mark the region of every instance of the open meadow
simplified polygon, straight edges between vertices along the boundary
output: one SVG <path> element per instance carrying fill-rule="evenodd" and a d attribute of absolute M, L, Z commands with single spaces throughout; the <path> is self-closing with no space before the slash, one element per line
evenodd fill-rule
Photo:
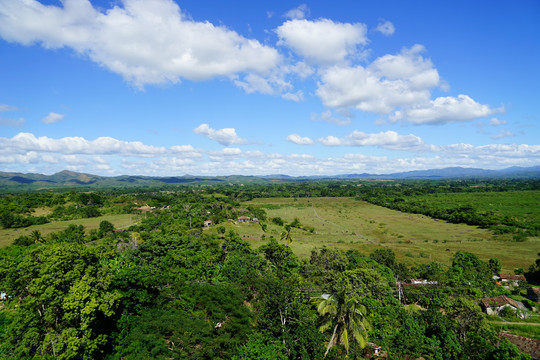
<path fill-rule="evenodd" d="M 124 214 L 107 214 L 102 216 L 90 218 L 68 220 L 66 221 L 54 221 L 49 223 L 38 225 L 34 225 L 23 228 L 16 228 L 0 229 L 0 247 L 9 245 L 13 240 L 22 235 L 30 235 L 32 231 L 39 230 L 43 237 L 53 232 L 56 232 L 64 230 L 70 225 L 83 225 L 87 232 L 94 229 L 98 229 L 101 221 L 109 221 L 118 229 L 127 228 L 131 225 L 139 221 L 140 215 Z"/>
<path fill-rule="evenodd" d="M 512 272 L 516 268 L 526 268 L 535 261 L 540 245 L 540 237 L 530 237 L 524 242 L 516 243 L 507 236 L 494 235 L 489 230 L 463 224 L 452 224 L 422 215 L 403 213 L 350 198 L 279 198 L 255 199 L 243 205 L 262 205 L 268 216 L 266 233 L 258 223 L 236 224 L 226 224 L 227 228 L 236 231 L 254 247 L 261 246 L 271 235 L 279 240 L 283 228 L 270 222 L 272 218 L 279 217 L 288 223 L 298 218 L 303 225 L 314 228 L 313 232 L 292 228 L 293 241 L 291 247 L 299 257 L 304 258 L 309 256 L 313 248 L 327 246 L 345 250 L 353 248 L 367 255 L 377 248 L 385 247 L 394 250 L 399 261 L 412 265 L 419 262 L 437 261 L 448 265 L 453 254 L 459 250 L 473 253 L 486 261 L 490 258 L 496 257 L 501 260 L 504 272 Z M 211 232 L 216 231 L 214 227 L 207 230 Z"/>

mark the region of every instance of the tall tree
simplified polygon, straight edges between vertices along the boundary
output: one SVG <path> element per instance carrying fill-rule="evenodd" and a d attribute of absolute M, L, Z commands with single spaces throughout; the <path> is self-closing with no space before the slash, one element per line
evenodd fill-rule
<path fill-rule="evenodd" d="M 285 240 L 286 242 L 286 246 L 289 246 L 289 243 L 293 241 L 293 239 L 291 233 L 292 226 L 289 224 L 288 224 L 284 226 L 284 230 L 281 232 L 280 237 L 281 240 Z"/>
<path fill-rule="evenodd" d="M 360 296 L 348 296 L 344 293 L 333 295 L 324 294 L 321 296 L 314 298 L 314 302 L 316 302 L 318 311 L 321 316 L 321 324 L 320 328 L 321 332 L 333 327 L 332 335 L 327 347 L 324 357 L 326 356 L 334 344 L 343 344 L 348 354 L 349 350 L 349 339 L 357 342 L 361 348 L 365 347 L 367 342 L 367 333 L 370 328 L 370 325 L 366 317 L 366 307 L 362 304 Z"/>
<path fill-rule="evenodd" d="M 38 230 L 33 230 L 31 233 L 31 238 L 34 242 L 35 244 L 40 243 L 43 239 L 41 232 Z"/>

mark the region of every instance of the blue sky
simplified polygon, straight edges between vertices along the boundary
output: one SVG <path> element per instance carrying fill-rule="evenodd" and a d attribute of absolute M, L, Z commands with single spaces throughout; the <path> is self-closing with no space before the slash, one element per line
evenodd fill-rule
<path fill-rule="evenodd" d="M 300 2 L 281 1 L 67 0 L 62 1 L 0 0 L 0 171 L 54 173 L 65 169 L 103 175 L 139 174 L 144 175 L 249 175 L 286 174 L 295 176 L 358 173 L 386 173 L 457 166 L 492 169 L 540 165 L 540 137 L 538 105 L 540 101 L 540 1 L 322 1 Z"/>

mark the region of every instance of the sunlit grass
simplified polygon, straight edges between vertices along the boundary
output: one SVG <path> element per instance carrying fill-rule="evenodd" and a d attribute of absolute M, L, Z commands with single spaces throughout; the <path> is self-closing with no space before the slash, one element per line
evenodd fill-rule
<path fill-rule="evenodd" d="M 400 261 L 411 264 L 433 261 L 449 264 L 454 253 L 459 250 L 471 252 L 485 260 L 495 257 L 500 258 L 505 272 L 512 272 L 516 267 L 526 268 L 535 261 L 540 244 L 540 238 L 529 238 L 526 242 L 518 243 L 510 241 L 506 237 L 495 236 L 488 230 L 462 224 L 452 224 L 420 215 L 403 213 L 349 198 L 273 198 L 252 200 L 248 204 L 273 204 L 266 209 L 268 216 L 266 234 L 258 224 L 224 224 L 229 229 L 233 229 L 256 247 L 264 243 L 263 236 L 267 239 L 272 236 L 279 240 L 281 227 L 271 224 L 270 219 L 274 217 L 280 217 L 289 223 L 297 216 L 303 224 L 315 228 L 315 233 L 293 229 L 293 242 L 290 247 L 301 258 L 307 258 L 314 247 L 330 246 L 341 249 L 356 249 L 367 255 L 379 247 L 387 247 L 393 250 Z M 214 227 L 207 231 L 216 231 Z"/>
<path fill-rule="evenodd" d="M 87 231 L 94 229 L 98 229 L 100 222 L 105 220 L 109 221 L 117 228 L 126 228 L 135 223 L 139 220 L 139 215 L 121 214 L 112 214 L 93 218 L 69 220 L 67 221 L 56 221 L 40 225 L 34 225 L 26 228 L 8 229 L 0 229 L 0 247 L 9 245 L 13 240 L 22 235 L 30 235 L 31 231 L 39 230 L 43 237 L 53 232 L 61 231 L 67 228 L 70 224 L 79 225 L 83 225 Z"/>

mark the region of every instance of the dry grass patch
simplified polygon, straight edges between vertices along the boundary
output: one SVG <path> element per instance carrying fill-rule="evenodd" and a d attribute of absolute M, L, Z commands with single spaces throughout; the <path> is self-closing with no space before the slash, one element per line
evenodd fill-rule
<path fill-rule="evenodd" d="M 503 238 L 494 236 L 489 230 L 463 224 L 453 224 L 421 215 L 403 213 L 350 198 L 272 198 L 251 200 L 248 204 L 269 205 L 266 209 L 269 219 L 267 232 L 263 233 L 262 228 L 258 225 L 227 225 L 242 235 L 256 247 L 262 244 L 261 236 L 278 238 L 282 228 L 270 223 L 271 217 L 280 217 L 290 223 L 296 216 L 303 224 L 315 228 L 315 233 L 293 229 L 293 242 L 290 246 L 300 258 L 307 258 L 314 247 L 331 246 L 345 250 L 356 249 L 367 255 L 379 247 L 389 247 L 395 252 L 399 260 L 411 264 L 421 262 L 438 261 L 448 265 L 453 254 L 458 250 L 472 252 L 487 262 L 488 258 L 497 257 L 501 260 L 505 271 L 511 271 L 518 267 L 526 268 L 535 261 L 540 244 L 540 238 L 532 238 L 522 243 L 511 242 Z"/>

